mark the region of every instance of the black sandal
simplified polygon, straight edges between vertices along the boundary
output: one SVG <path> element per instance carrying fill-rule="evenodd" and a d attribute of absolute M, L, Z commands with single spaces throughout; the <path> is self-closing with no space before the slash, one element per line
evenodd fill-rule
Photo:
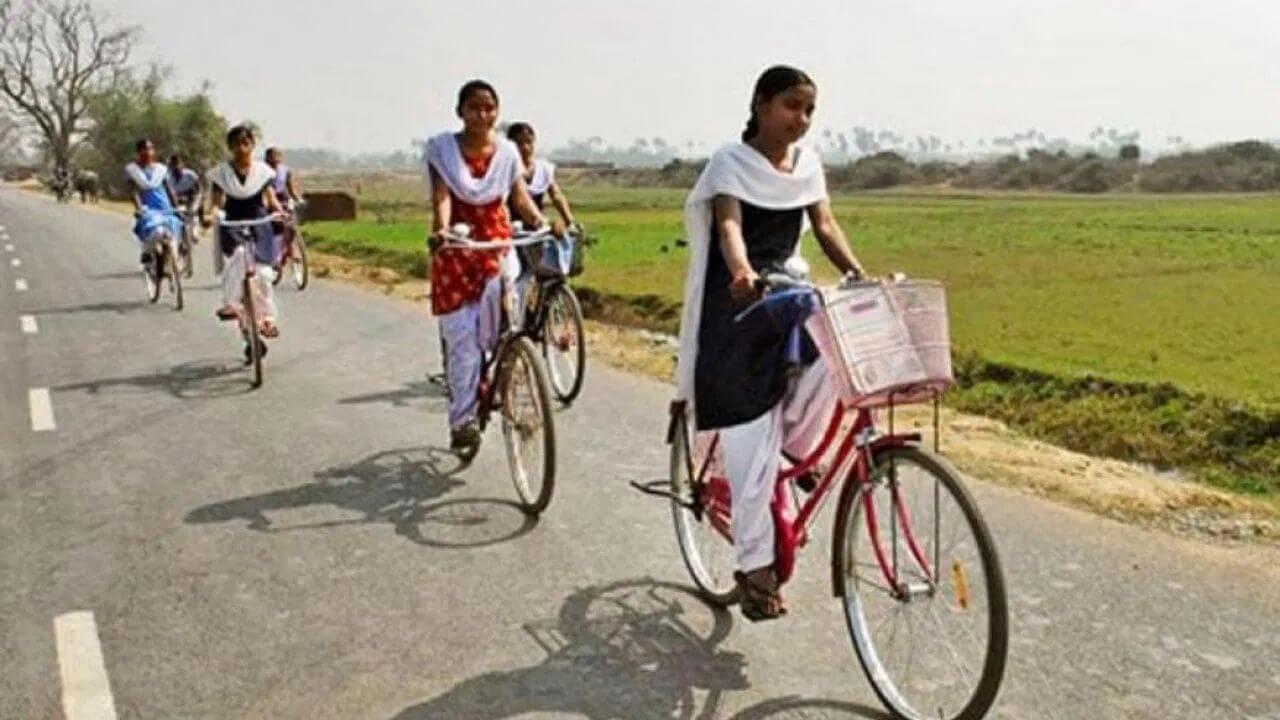
<path fill-rule="evenodd" d="M 734 576 L 742 592 L 741 609 L 744 616 L 752 622 L 776 619 L 787 614 L 787 609 L 779 592 L 776 577 L 772 568 L 760 568 L 749 573 L 735 572 Z"/>

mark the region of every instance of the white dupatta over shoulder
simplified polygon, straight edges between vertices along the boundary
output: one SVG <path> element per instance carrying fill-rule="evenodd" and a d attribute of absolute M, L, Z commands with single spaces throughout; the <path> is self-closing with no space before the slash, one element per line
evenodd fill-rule
<path fill-rule="evenodd" d="M 207 178 L 211 184 L 221 189 L 226 195 L 239 200 L 247 199 L 258 195 L 268 183 L 273 182 L 276 176 L 275 171 L 263 161 L 253 161 L 243 181 L 241 181 L 236 172 L 229 162 L 224 162 L 218 165 L 207 173 Z"/>
<path fill-rule="evenodd" d="M 694 417 L 694 381 L 703 298 L 714 216 L 713 201 L 716 196 L 728 195 L 755 206 L 775 210 L 807 207 L 827 198 L 825 175 L 818 152 L 800 145 L 794 148 L 795 162 L 791 173 L 780 172 L 763 155 L 748 144 L 739 142 L 722 147 L 712 155 L 686 201 L 684 212 L 685 235 L 691 253 L 686 282 L 680 332 L 677 371 L 677 399 L 685 401 L 690 418 Z"/>
<path fill-rule="evenodd" d="M 506 200 L 524 168 L 515 144 L 504 138 L 495 138 L 495 153 L 484 176 L 476 179 L 466 167 L 455 132 L 446 132 L 428 138 L 424 152 L 424 170 L 428 191 L 428 203 L 431 198 L 431 176 L 430 169 L 434 169 L 448 189 L 462 201 L 474 205 L 485 205 L 500 199 Z"/>

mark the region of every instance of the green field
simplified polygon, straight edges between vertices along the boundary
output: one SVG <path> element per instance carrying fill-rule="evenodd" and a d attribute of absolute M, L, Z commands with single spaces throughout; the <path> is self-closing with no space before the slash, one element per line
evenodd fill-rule
<path fill-rule="evenodd" d="M 1099 198 L 993 195 L 960 197 L 911 194 L 840 196 L 835 209 L 861 258 L 875 273 L 899 269 L 913 276 L 942 279 L 949 288 L 956 345 L 990 360 L 1067 376 L 1091 374 L 1122 381 L 1173 384 L 1185 390 L 1268 405 L 1280 404 L 1280 218 L 1280 196 L 1110 196 Z M 679 247 L 681 191 L 604 188 L 570 189 L 578 214 L 598 239 L 579 284 L 622 296 L 652 294 L 679 302 L 688 252 Z M 361 188 L 362 218 L 358 223 L 315 223 L 312 232 L 325 244 L 420 255 L 425 231 L 418 188 L 400 183 L 367 183 Z M 815 261 L 819 254 L 811 244 L 806 253 Z"/>

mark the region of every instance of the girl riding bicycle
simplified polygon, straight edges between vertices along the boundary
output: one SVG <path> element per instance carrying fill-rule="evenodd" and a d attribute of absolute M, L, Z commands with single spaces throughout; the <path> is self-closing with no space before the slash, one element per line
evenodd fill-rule
<path fill-rule="evenodd" d="M 863 273 L 831 211 L 820 157 L 812 149 L 798 144 L 810 127 L 817 95 L 816 83 L 801 70 L 777 65 L 764 72 L 757 81 L 750 104 L 750 118 L 739 142 L 723 147 L 712 156 L 685 204 L 685 230 L 692 253 L 686 284 L 678 369 L 678 395 L 700 431 L 719 430 L 732 496 L 732 526 L 743 612 L 750 620 L 773 619 L 786 613 L 773 567 L 775 538 L 770 503 L 782 453 L 801 458 L 815 448 L 838 399 L 825 364 L 806 336 L 800 368 L 789 367 L 786 357 L 787 331 L 762 311 L 738 316 L 759 294 L 759 274 L 799 254 L 799 242 L 806 218 L 829 260 L 843 273 Z"/>
<path fill-rule="evenodd" d="M 156 150 L 151 139 L 143 138 L 138 140 L 135 146 L 138 158 L 126 166 L 124 171 L 132 190 L 131 197 L 135 210 L 134 233 L 143 248 L 141 262 L 148 265 L 151 261 L 151 245 L 158 233 L 166 232 L 175 238 L 182 238 L 183 224 L 175 214 L 176 202 L 169 183 L 169 170 L 164 164 L 156 162 Z"/>
<path fill-rule="evenodd" d="M 449 392 L 449 420 L 452 450 L 463 454 L 477 446 L 480 439 L 476 401 L 484 355 L 498 337 L 503 274 L 513 280 L 518 272 L 516 260 L 508 250 L 466 250 L 443 246 L 446 232 L 457 222 L 472 227 L 472 239 L 482 241 L 509 240 L 513 234 L 508 207 L 508 200 L 531 228 L 547 223 L 530 195 L 523 177 L 519 153 L 514 144 L 495 135 L 494 128 L 498 118 L 499 100 L 496 90 L 486 81 L 472 80 L 461 87 L 455 111 L 464 124 L 461 132 L 444 132 L 429 139 L 424 150 L 432 219 L 431 301 L 433 314 L 437 316 L 447 358 L 446 376 Z"/>
<path fill-rule="evenodd" d="M 276 174 L 267 164 L 253 159 L 255 141 L 252 129 L 240 124 L 229 131 L 225 139 L 232 157 L 208 173 L 211 188 L 209 207 L 201 208 L 201 223 L 210 226 L 209 209 L 223 209 L 227 220 L 238 221 L 259 219 L 283 211 L 272 187 Z M 241 294 L 247 262 L 255 262 L 259 288 L 263 301 L 263 315 L 259 324 L 261 335 L 270 339 L 278 336 L 277 311 L 272 290 L 273 271 L 271 267 L 277 256 L 275 237 L 268 223 L 242 229 L 252 235 L 251 249 L 247 251 L 230 228 L 221 228 L 219 234 L 220 249 L 226 260 L 223 276 L 223 306 L 216 311 L 219 318 L 225 320 L 236 319 L 242 302 Z"/>

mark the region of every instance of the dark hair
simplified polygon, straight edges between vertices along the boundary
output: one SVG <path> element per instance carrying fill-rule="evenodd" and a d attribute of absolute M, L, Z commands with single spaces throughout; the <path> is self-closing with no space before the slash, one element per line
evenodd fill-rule
<path fill-rule="evenodd" d="M 475 94 L 486 91 L 492 95 L 496 103 L 500 103 L 499 96 L 496 90 L 491 84 L 486 81 L 478 79 L 473 79 L 464 84 L 459 91 L 456 109 L 460 113 L 465 103 Z"/>
<path fill-rule="evenodd" d="M 509 140 L 513 141 L 517 141 L 520 136 L 526 133 L 536 138 L 536 132 L 531 124 L 524 122 L 515 122 L 508 127 L 506 135 Z"/>
<path fill-rule="evenodd" d="M 135 151 L 140 152 L 149 144 L 155 145 L 154 144 L 149 137 L 142 137 L 137 140 L 135 144 Z"/>
<path fill-rule="evenodd" d="M 183 162 L 185 160 L 180 153 L 175 153 L 170 156 L 169 160 L 169 164 L 171 165 Z"/>
<path fill-rule="evenodd" d="M 805 85 L 816 87 L 816 83 L 803 71 L 793 67 L 782 65 L 776 65 L 766 70 L 757 80 L 749 106 L 750 115 L 745 129 L 740 139 L 746 143 L 759 133 L 759 122 L 755 109 L 757 103 L 762 101 L 767 102 L 776 96 L 794 87 Z"/>
<path fill-rule="evenodd" d="M 233 148 L 242 138 L 247 137 L 251 140 L 255 139 L 252 128 L 244 124 L 233 126 L 226 135 L 226 143 L 229 148 Z"/>
<path fill-rule="evenodd" d="M 265 150 L 263 155 L 264 161 L 269 158 L 272 153 L 280 153 L 280 148 L 276 146 L 271 146 Z"/>

